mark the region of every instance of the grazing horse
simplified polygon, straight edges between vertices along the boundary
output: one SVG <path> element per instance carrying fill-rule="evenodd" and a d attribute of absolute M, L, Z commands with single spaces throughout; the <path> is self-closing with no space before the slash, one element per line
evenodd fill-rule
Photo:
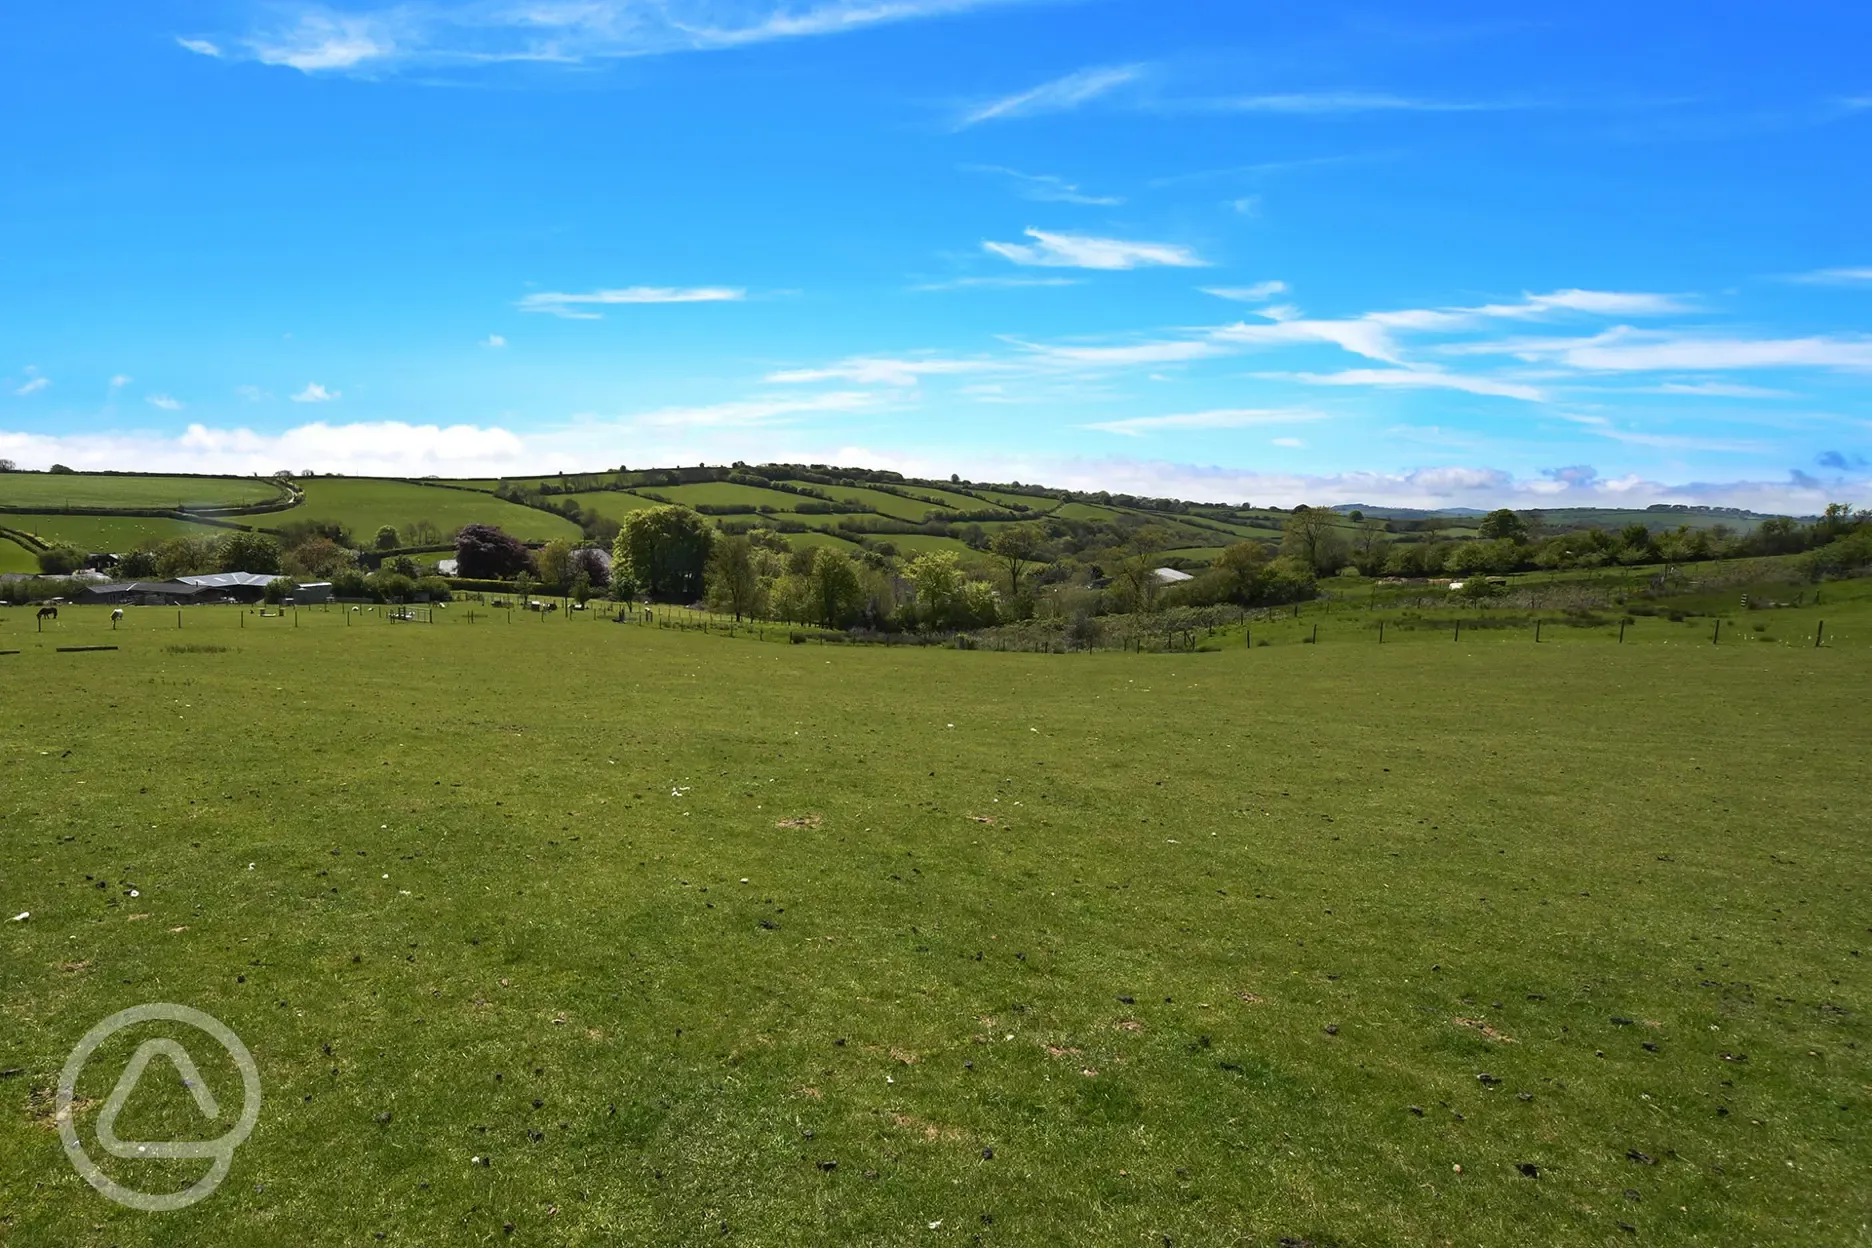
<path fill-rule="evenodd" d="M 44 606 L 39 609 L 36 618 L 41 621 L 49 618 L 56 621 L 58 617 L 58 609 L 53 606 Z"/>
<path fill-rule="evenodd" d="M 124 618 L 124 612 L 122 608 L 117 608 L 112 611 L 110 618 L 113 627 Z"/>

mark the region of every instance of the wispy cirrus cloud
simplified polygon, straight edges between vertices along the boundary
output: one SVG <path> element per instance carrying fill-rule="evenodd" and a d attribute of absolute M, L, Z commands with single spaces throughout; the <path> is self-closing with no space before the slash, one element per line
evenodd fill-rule
<path fill-rule="evenodd" d="M 860 385 L 882 385 L 896 387 L 914 387 L 925 377 L 951 376 L 998 371 L 1006 367 L 992 360 L 924 355 L 898 358 L 869 356 L 852 357 L 824 367 L 775 371 L 767 375 L 766 382 L 781 384 L 808 384 L 829 381 L 844 381 Z"/>
<path fill-rule="evenodd" d="M 309 382 L 301 391 L 290 396 L 291 401 L 298 403 L 320 403 L 338 401 L 342 396 L 340 391 L 332 390 L 317 382 Z"/>
<path fill-rule="evenodd" d="M 1264 408 L 1229 408 L 1151 416 L 1136 417 L 1089 423 L 1083 428 L 1126 436 L 1136 437 L 1155 432 L 1170 431 L 1220 430 L 1308 422 L 1326 419 L 1325 413 L 1304 409 Z"/>
<path fill-rule="evenodd" d="M 1551 362 L 1586 373 L 1659 372 L 1715 372 L 1801 368 L 1856 372 L 1872 370 L 1872 335 L 1820 335 L 1797 338 L 1750 338 L 1687 331 L 1643 330 L 1619 326 L 1591 336 L 1570 338 L 1509 338 L 1448 345 L 1441 350 L 1450 355 L 1509 355 L 1528 362 Z"/>
<path fill-rule="evenodd" d="M 1233 95 L 1160 101 L 1154 106 L 1169 111 L 1202 111 L 1318 115 L 1378 112 L 1448 113 L 1493 111 L 1529 107 L 1522 103 L 1436 100 L 1365 91 L 1325 91 Z"/>
<path fill-rule="evenodd" d="M 747 296 L 745 289 L 734 287 L 693 287 L 687 288 L 636 286 L 579 293 L 565 292 L 537 292 L 526 295 L 514 305 L 522 312 L 550 314 L 565 319 L 602 319 L 601 313 L 585 310 L 594 306 L 736 302 L 744 301 Z"/>
<path fill-rule="evenodd" d="M 407 2 L 346 7 L 288 2 L 265 7 L 258 23 L 240 31 L 178 37 L 178 46 L 198 55 L 292 68 L 305 73 L 391 74 L 410 67 L 468 69 L 511 63 L 576 66 L 631 57 L 740 47 L 761 43 L 839 35 L 870 27 L 934 19 L 975 10 L 1026 3 L 1030 0 L 822 0 L 818 3 L 788 4 L 773 0 L 478 0 L 452 5 Z"/>
<path fill-rule="evenodd" d="M 1180 244 L 1126 240 L 1027 228 L 1024 233 L 1035 242 L 1024 244 L 983 241 L 983 250 L 1021 265 L 1044 267 L 1071 267 L 1101 270 L 1126 270 L 1142 267 L 1206 267 L 1207 263 L 1193 249 Z"/>
<path fill-rule="evenodd" d="M 942 292 L 973 289 L 1005 289 L 1059 287 L 1077 286 L 1082 284 L 1080 279 L 1061 277 L 963 277 L 941 281 L 921 283 L 911 286 L 911 290 L 921 292 Z"/>
<path fill-rule="evenodd" d="M 1082 69 L 1036 86 L 973 106 L 957 118 L 956 129 L 963 129 L 987 122 L 1050 113 L 1070 111 L 1138 80 L 1143 75 L 1143 67 L 1137 64 Z"/>
<path fill-rule="evenodd" d="M 1076 184 L 1055 175 L 1031 174 L 1003 166 L 985 165 L 963 165 L 962 171 L 1002 176 L 1014 182 L 1023 198 L 1040 202 L 1060 202 L 1086 206 L 1114 206 L 1125 202 L 1120 196 L 1087 194 Z"/>
<path fill-rule="evenodd" d="M 1267 280 L 1247 286 L 1235 287 L 1202 287 L 1202 292 L 1227 300 L 1256 303 L 1264 302 L 1288 291 L 1287 283 L 1280 280 Z"/>
<path fill-rule="evenodd" d="M 1511 398 L 1529 402 L 1543 402 L 1546 394 L 1536 386 L 1492 377 L 1450 372 L 1439 368 L 1416 366 L 1384 369 L 1355 369 L 1329 373 L 1263 373 L 1258 376 L 1273 380 L 1287 380 L 1313 386 L 1339 386 L 1407 389 L 1443 389 L 1485 396 Z"/>
<path fill-rule="evenodd" d="M 759 397 L 707 405 L 667 407 L 630 417 L 629 423 L 646 428 L 667 429 L 744 428 L 782 423 L 806 415 L 857 412 L 880 406 L 878 395 L 858 391 L 836 391 L 807 396 Z"/>
<path fill-rule="evenodd" d="M 180 411 L 185 406 L 183 402 L 167 394 L 158 393 L 147 395 L 145 401 L 156 408 L 166 411 Z"/>
<path fill-rule="evenodd" d="M 1872 267 L 1839 267 L 1815 270 L 1790 276 L 1787 280 L 1801 284 L 1818 285 L 1872 285 Z"/>
<path fill-rule="evenodd" d="M 49 379 L 43 376 L 31 376 L 13 389 L 13 395 L 21 397 L 28 396 L 50 387 L 52 383 Z"/>

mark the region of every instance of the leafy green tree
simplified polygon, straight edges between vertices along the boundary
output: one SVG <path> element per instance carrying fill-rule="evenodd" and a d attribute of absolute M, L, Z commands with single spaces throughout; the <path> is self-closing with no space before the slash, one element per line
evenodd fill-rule
<path fill-rule="evenodd" d="M 285 573 L 309 580 L 330 579 L 343 569 L 353 565 L 354 553 L 326 536 L 313 536 L 291 549 L 282 561 Z"/>
<path fill-rule="evenodd" d="M 1225 547 L 1212 566 L 1214 572 L 1222 579 L 1224 597 L 1241 605 L 1252 602 L 1268 562 L 1267 548 L 1258 542 L 1243 540 Z"/>
<path fill-rule="evenodd" d="M 708 600 L 716 609 L 732 613 L 738 621 L 755 610 L 760 587 L 753 546 L 745 536 L 735 535 L 716 540 L 708 561 L 707 578 Z"/>
<path fill-rule="evenodd" d="M 570 595 L 575 602 L 581 606 L 585 605 L 593 595 L 593 588 L 589 574 L 581 570 L 574 573 L 572 579 L 569 590 Z"/>
<path fill-rule="evenodd" d="M 282 568 L 281 552 L 277 541 L 267 534 L 245 531 L 230 531 L 215 541 L 214 557 L 217 570 L 225 572 L 243 572 L 257 574 L 278 574 Z"/>
<path fill-rule="evenodd" d="M 381 570 L 387 571 L 413 581 L 417 579 L 420 574 L 420 570 L 414 558 L 407 555 L 400 555 L 385 561 L 381 566 Z"/>
<path fill-rule="evenodd" d="M 630 512 L 623 522 L 614 546 L 614 563 L 618 569 L 628 568 L 644 594 L 658 600 L 693 601 L 701 597 L 705 586 L 705 569 L 716 532 L 704 517 L 688 507 L 666 505 Z"/>
<path fill-rule="evenodd" d="M 810 599 L 817 621 L 829 627 L 840 627 L 856 614 L 862 601 L 859 579 L 852 561 L 841 553 L 828 547 L 820 547 L 815 551 L 809 578 Z"/>
<path fill-rule="evenodd" d="M 1529 526 L 1522 517 L 1510 509 L 1502 508 L 1490 512 L 1483 518 L 1478 527 L 1479 537 L 1486 540 L 1504 539 L 1520 543 L 1526 542 L 1529 536 Z"/>
<path fill-rule="evenodd" d="M 41 574 L 60 576 L 68 575 L 84 567 L 88 557 L 87 552 L 68 544 L 58 544 L 38 553 L 37 560 Z"/>
<path fill-rule="evenodd" d="M 1023 524 L 1007 526 L 997 531 L 989 543 L 989 550 L 1001 563 L 1007 572 L 1011 596 L 1018 598 L 1021 592 L 1021 578 L 1028 565 L 1042 558 L 1043 546 L 1041 534 L 1033 526 Z"/>
<path fill-rule="evenodd" d="M 557 593 L 569 586 L 572 576 L 572 564 L 576 543 L 572 539 L 559 538 L 547 542 L 534 556 L 542 586 L 550 592 Z"/>
<path fill-rule="evenodd" d="M 1339 528 L 1339 516 L 1328 509 L 1301 506 L 1295 509 L 1283 526 L 1282 554 L 1302 560 L 1319 575 L 1329 575 L 1338 571 L 1347 562 L 1349 547 Z"/>
<path fill-rule="evenodd" d="M 282 603 L 284 599 L 295 595 L 297 591 L 296 582 L 284 577 L 278 577 L 268 582 L 263 591 L 263 598 L 266 603 L 276 605 Z"/>
<path fill-rule="evenodd" d="M 396 526 L 387 523 L 377 530 L 374 541 L 375 548 L 380 551 L 396 548 L 402 543 Z"/>
<path fill-rule="evenodd" d="M 962 591 L 965 579 L 957 554 L 952 551 L 936 551 L 917 556 L 905 569 L 906 575 L 914 586 L 917 604 L 923 619 L 932 626 L 941 627 L 948 623 L 952 608 Z"/>
<path fill-rule="evenodd" d="M 119 562 L 116 575 L 125 580 L 147 580 L 157 575 L 157 558 L 154 546 L 145 545 L 126 554 Z"/>
<path fill-rule="evenodd" d="M 182 576 L 205 574 L 215 570 L 217 563 L 215 543 L 209 539 L 193 537 L 177 537 L 161 543 L 156 552 L 156 575 L 166 581 Z"/>

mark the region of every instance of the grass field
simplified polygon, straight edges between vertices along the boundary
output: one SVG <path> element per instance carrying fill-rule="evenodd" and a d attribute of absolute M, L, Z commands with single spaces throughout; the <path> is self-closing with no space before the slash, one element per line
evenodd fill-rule
<path fill-rule="evenodd" d="M 39 568 L 37 553 L 21 544 L 5 538 L 0 538 L 0 573 L 37 573 Z"/>
<path fill-rule="evenodd" d="M 265 622 L 221 608 L 135 609 L 113 634 L 102 610 L 71 609 L 42 635 L 25 611 L 0 611 L 7 716 L 0 718 L 0 919 L 0 1010 L 0 1229 L 16 1244 L 262 1243 L 1020 1244 L 1837 1244 L 1863 1239 L 1869 1155 L 1864 727 L 1872 638 L 1823 648 L 1671 644 L 1665 621 L 1643 621 L 1638 639 L 1537 646 L 1519 635 L 1281 644 L 1208 654 L 1055 656 L 777 644 L 611 624 L 603 618 L 488 620 L 451 606 L 427 627 L 323 610 Z M 77 1037 L 112 1011 L 149 1001 L 188 1003 L 226 1021 L 254 1053 L 265 1085 L 260 1123 L 217 1195 L 178 1214 L 136 1214 L 98 1198 L 62 1159 L 48 1094 Z M 204 1135 L 182 1090 L 151 1075 L 119 1124 L 131 1140 Z M 82 1136 L 139 1036 L 102 1048 L 78 1086 Z M 186 1186 L 204 1164 L 105 1160 L 118 1179 Z M 195 1047 L 208 1085 L 238 1099 L 224 1069 Z"/>
<path fill-rule="evenodd" d="M 637 495 L 620 491 L 594 491 L 561 496 L 575 500 L 581 508 L 621 522 L 631 511 L 642 510 L 658 506 L 655 502 Z"/>
<path fill-rule="evenodd" d="M 68 543 L 86 551 L 127 552 L 146 542 L 155 542 L 183 536 L 213 539 L 229 532 L 228 528 L 160 517 L 74 515 L 7 513 L 0 515 L 0 526 L 32 534 L 51 544 Z M 257 515 L 245 519 L 235 518 L 241 523 L 259 523 L 271 521 L 278 515 L 293 515 L 288 512 Z"/>
<path fill-rule="evenodd" d="M 17 507 L 168 508 L 241 505 L 276 501 L 282 497 L 283 489 L 264 479 L 233 477 L 154 477 L 90 474 L 8 473 L 0 473 L 0 505 Z"/>
<path fill-rule="evenodd" d="M 801 496 L 777 490 L 728 482 L 707 482 L 687 485 L 643 487 L 650 493 L 687 506 L 728 506 L 769 507 L 782 512 L 792 511 L 801 501 L 809 501 Z"/>
<path fill-rule="evenodd" d="M 376 529 L 386 524 L 402 527 L 414 521 L 430 520 L 446 535 L 468 523 L 491 523 L 524 540 L 542 540 L 560 537 L 578 538 L 580 527 L 560 516 L 465 490 L 380 479 L 319 477 L 302 482 L 306 501 L 299 507 L 274 518 L 277 524 L 299 519 L 340 521 L 359 539 L 367 542 Z"/>

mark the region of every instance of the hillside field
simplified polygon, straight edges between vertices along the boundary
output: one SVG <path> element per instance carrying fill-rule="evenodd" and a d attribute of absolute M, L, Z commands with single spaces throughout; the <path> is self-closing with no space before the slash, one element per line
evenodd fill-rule
<path fill-rule="evenodd" d="M 368 542 L 373 531 L 386 524 L 402 527 L 415 521 L 430 520 L 446 535 L 469 523 L 495 524 L 525 541 L 580 536 L 579 527 L 563 517 L 464 489 L 380 479 L 321 477 L 302 481 L 305 503 L 291 511 L 263 518 L 270 526 L 301 519 L 340 521 L 360 540 Z"/>
<path fill-rule="evenodd" d="M 51 509 L 76 507 L 99 508 L 160 508 L 223 507 L 275 502 L 283 497 L 286 490 L 269 480 L 256 478 L 187 476 L 172 477 L 107 474 L 50 474 L 9 472 L 0 474 L 0 506 Z"/>
<path fill-rule="evenodd" d="M 425 626 L 336 610 L 266 620 L 228 608 L 132 609 L 114 632 L 103 609 L 69 608 L 41 634 L 28 611 L 1 610 L 0 871 L 0 924 L 0 1240 L 23 1244 L 1280 1244 L 1840 1244 L 1860 1241 L 1867 1218 L 1869 993 L 1864 746 L 1872 606 L 1851 597 L 1826 607 L 1847 640 L 1811 645 L 1709 645 L 1698 630 L 1645 619 L 1627 645 L 1584 631 L 1538 646 L 1517 629 L 1376 643 L 1344 612 L 1303 645 L 1304 615 L 1264 647 L 1219 634 L 1216 653 L 1047 655 L 765 642 L 568 616 L 470 618 L 459 603 Z M 75 1041 L 111 1012 L 153 1000 L 188 1004 L 224 1020 L 254 1053 L 265 1088 L 259 1123 L 215 1196 L 178 1213 L 133 1213 L 93 1194 L 62 1157 L 49 1094 Z M 118 1123 L 125 1139 L 200 1138 L 198 1111 L 177 1083 L 150 1075 Z M 84 1139 L 139 1035 L 121 1032 L 85 1067 L 76 1113 Z M 113 1176 L 163 1191 L 192 1183 L 205 1163 L 103 1159 Z M 240 1089 L 212 1047 L 192 1049 L 227 1114 Z"/>

